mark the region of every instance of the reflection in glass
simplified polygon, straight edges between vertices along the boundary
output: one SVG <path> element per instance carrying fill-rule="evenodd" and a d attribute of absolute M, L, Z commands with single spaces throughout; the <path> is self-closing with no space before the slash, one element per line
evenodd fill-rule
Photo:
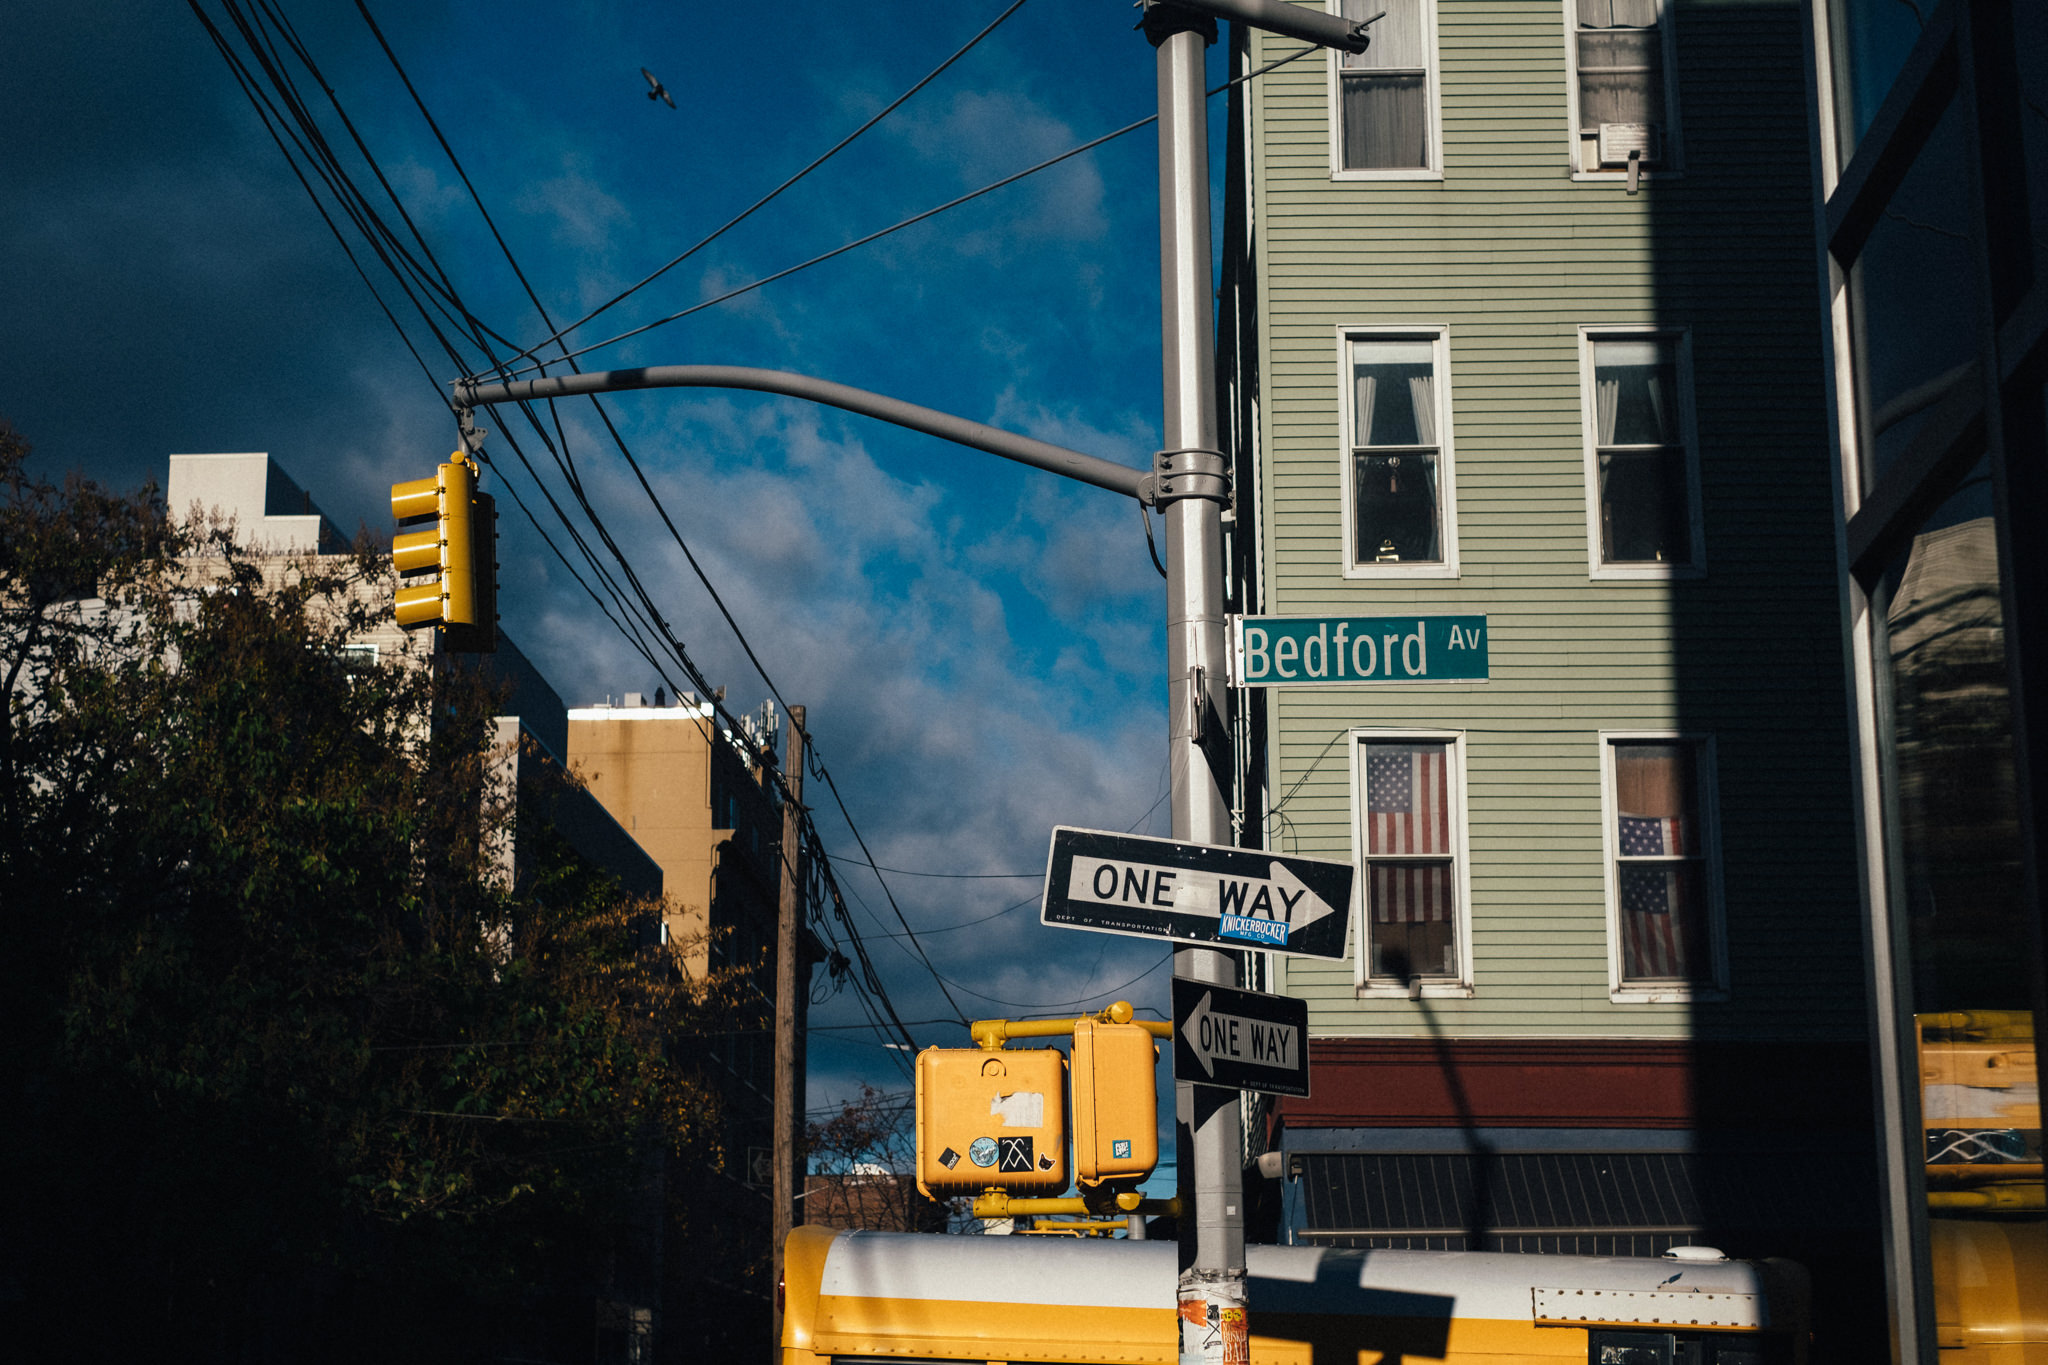
<path fill-rule="evenodd" d="M 1834 93 L 1840 162 L 1846 166 L 1916 43 L 1927 18 L 1936 7 L 1936 0 L 1830 0 L 1830 43 L 1835 58 Z"/>
<path fill-rule="evenodd" d="M 1373 339 L 1352 342 L 1354 563 L 1441 563 L 1439 447 L 1433 341 L 1425 339 Z"/>
<path fill-rule="evenodd" d="M 1976 351 L 1978 284 L 1971 247 L 1971 221 L 1964 172 L 1964 120 L 1960 106 L 1953 101 L 1882 213 L 1851 268 L 1849 278 L 1861 404 L 1861 441 L 1865 478 L 1872 483 L 1908 445 L 1931 409 L 1957 387 L 1974 383 L 1968 364 Z"/>
<path fill-rule="evenodd" d="M 2017 1348 L 1985 1359 L 2039 1360 L 2037 1348 L 2021 1346 L 2030 1327 L 2048 1324 L 2048 1207 L 2044 1199 L 2038 1071 L 2027 967 L 2019 946 L 2027 940 L 2012 722 L 1996 538 L 1987 467 L 1982 461 L 1949 501 L 1927 520 L 1878 584 L 1874 602 L 1884 618 L 1890 702 L 1889 796 L 1894 824 L 1891 896 L 1904 921 L 1920 1080 L 1920 1131 L 1903 1135 L 1922 1153 L 1937 1337 L 1944 1348 Z"/>

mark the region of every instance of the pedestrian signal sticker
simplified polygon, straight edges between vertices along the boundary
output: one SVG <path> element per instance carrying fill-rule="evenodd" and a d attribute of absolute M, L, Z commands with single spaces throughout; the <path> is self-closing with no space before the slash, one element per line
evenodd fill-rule
<path fill-rule="evenodd" d="M 1031 1136 L 1007 1136 L 998 1139 L 998 1169 L 1000 1173 L 1032 1173 L 1034 1169 L 1034 1142 Z"/>

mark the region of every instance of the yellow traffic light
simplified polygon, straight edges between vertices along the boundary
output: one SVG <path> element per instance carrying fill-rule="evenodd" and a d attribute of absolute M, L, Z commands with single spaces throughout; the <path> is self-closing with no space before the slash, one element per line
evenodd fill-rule
<path fill-rule="evenodd" d="M 1123 1019 L 1114 1023 L 1084 1017 L 1073 1025 L 1072 1100 L 1075 1176 L 1081 1186 L 1093 1186 L 1112 1180 L 1143 1178 L 1158 1162 L 1156 1079 L 1157 1049 L 1150 1031 L 1129 1021 L 1129 1006 L 1123 1006 Z"/>
<path fill-rule="evenodd" d="M 1055 1049 L 1003 1050 L 929 1048 L 919 1054 L 916 1067 L 916 1150 L 918 1187 L 934 1200 L 997 1188 L 1016 1194 L 1060 1194 L 1067 1186 L 1064 1055 Z"/>
<path fill-rule="evenodd" d="M 449 647 L 487 653 L 495 644 L 495 515 L 492 499 L 475 491 L 475 469 L 459 450 L 429 478 L 392 485 L 392 509 L 399 522 L 419 525 L 393 538 L 393 562 L 402 579 L 395 601 L 396 623 L 408 630 L 437 625 L 465 629 L 448 637 Z"/>

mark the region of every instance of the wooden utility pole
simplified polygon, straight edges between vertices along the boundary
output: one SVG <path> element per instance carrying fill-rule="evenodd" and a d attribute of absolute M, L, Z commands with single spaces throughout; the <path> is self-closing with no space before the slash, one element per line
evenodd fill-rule
<path fill-rule="evenodd" d="M 775 965 L 774 1088 L 772 1275 L 775 1287 L 782 1283 L 786 1242 L 794 1224 L 801 1180 L 798 1127 L 804 1111 L 802 1051 L 798 1025 L 808 987 L 800 946 L 804 918 L 799 864 L 801 800 L 805 763 L 805 707 L 788 706 L 789 730 L 783 774 L 786 790 L 783 817 Z M 782 1294 L 775 1292 L 773 1359 L 780 1359 L 782 1324 Z"/>

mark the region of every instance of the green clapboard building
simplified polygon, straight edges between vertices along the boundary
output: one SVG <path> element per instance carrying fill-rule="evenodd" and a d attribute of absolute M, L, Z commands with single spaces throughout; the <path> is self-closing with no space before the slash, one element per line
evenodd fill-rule
<path fill-rule="evenodd" d="M 1362 58 L 1314 51 L 1234 88 L 1229 109 L 1218 368 L 1235 487 L 1232 610 L 1245 843 L 1355 862 L 1359 889 L 1344 961 L 1254 954 L 1254 983 L 1309 1003 L 1313 1095 L 1268 1102 L 1251 1126 L 1286 1173 L 1268 1207 L 1281 1240 L 1336 1245 L 1652 1255 L 1679 1243 L 1803 1259 L 1815 1272 L 1820 1329 L 1844 1356 L 1883 1348 L 1872 1101 L 1819 272 L 1816 268 L 1803 6 L 1745 0 L 1340 0 L 1353 18 L 1385 11 Z M 1298 41 L 1232 29 L 1233 76 L 1298 53 Z"/>

